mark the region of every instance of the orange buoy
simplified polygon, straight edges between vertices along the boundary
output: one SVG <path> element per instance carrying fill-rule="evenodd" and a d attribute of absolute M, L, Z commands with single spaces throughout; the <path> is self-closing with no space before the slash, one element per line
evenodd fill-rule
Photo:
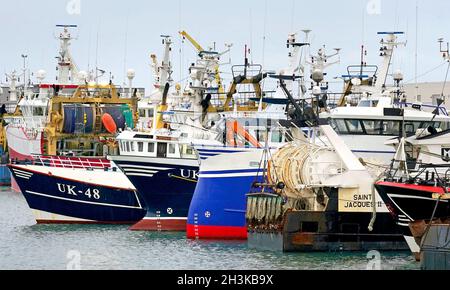
<path fill-rule="evenodd" d="M 117 127 L 116 123 L 113 118 L 110 114 L 105 113 L 102 117 L 102 121 L 103 125 L 108 132 L 112 134 L 116 134 L 117 132 Z"/>

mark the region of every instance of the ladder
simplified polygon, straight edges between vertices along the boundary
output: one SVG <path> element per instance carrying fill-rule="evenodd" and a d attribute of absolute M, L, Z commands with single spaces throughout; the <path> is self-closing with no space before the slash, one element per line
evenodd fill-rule
<path fill-rule="evenodd" d="M 95 133 L 101 133 L 102 127 L 103 127 L 102 120 L 103 113 L 101 108 L 98 106 L 96 106 L 96 111 L 95 128 Z"/>

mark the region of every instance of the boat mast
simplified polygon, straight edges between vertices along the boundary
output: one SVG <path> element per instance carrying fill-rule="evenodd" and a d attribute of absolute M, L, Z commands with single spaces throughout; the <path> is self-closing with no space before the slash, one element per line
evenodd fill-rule
<path fill-rule="evenodd" d="M 172 73 L 171 54 L 172 49 L 171 46 L 173 42 L 172 41 L 171 37 L 167 35 L 162 35 L 163 40 L 163 44 L 165 45 L 164 55 L 163 60 L 161 65 L 158 69 L 159 75 L 159 82 L 160 90 L 163 91 L 166 84 L 172 85 L 173 80 L 172 79 Z"/>
<path fill-rule="evenodd" d="M 397 43 L 397 35 L 403 35 L 403 32 L 379 32 L 378 35 L 385 35 L 386 39 L 381 39 L 381 50 L 380 48 L 382 59 L 383 57 L 382 65 L 379 72 L 375 86 L 378 91 L 384 91 L 386 84 L 393 55 L 395 48 L 400 45 L 405 45 L 405 43 Z"/>
<path fill-rule="evenodd" d="M 60 41 L 60 49 L 58 59 L 58 83 L 62 85 L 69 84 L 73 84 L 76 76 L 78 78 L 79 70 L 73 59 L 72 55 L 70 51 L 71 40 L 76 39 L 70 34 L 69 28 L 76 28 L 78 25 L 58 25 L 55 27 L 59 27 L 63 28 L 63 32 L 61 32 L 58 38 Z"/>
<path fill-rule="evenodd" d="M 14 71 L 13 72 L 9 74 L 5 74 L 7 78 L 10 83 L 9 96 L 9 101 L 14 102 L 18 101 L 17 100 L 17 86 L 18 78 L 17 73 L 18 72 Z"/>

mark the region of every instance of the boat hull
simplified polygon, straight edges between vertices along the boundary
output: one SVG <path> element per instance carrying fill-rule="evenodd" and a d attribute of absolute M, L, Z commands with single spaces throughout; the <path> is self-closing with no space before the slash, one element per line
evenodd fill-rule
<path fill-rule="evenodd" d="M 416 221 L 425 220 L 430 220 L 436 207 L 435 218 L 446 218 L 450 216 L 450 205 L 449 200 L 443 199 L 438 202 L 437 196 L 444 194 L 444 189 L 431 186 L 423 186 L 390 182 L 377 182 L 376 188 L 381 197 L 397 221 L 398 226 L 400 226 L 411 251 L 417 255 L 420 251 L 420 247 L 417 242 L 410 228 L 410 224 Z"/>
<path fill-rule="evenodd" d="M 189 210 L 187 238 L 192 239 L 246 240 L 248 238 L 246 221 L 247 199 L 246 195 L 251 188 L 252 184 L 262 176 L 259 166 L 263 151 L 254 149 L 248 152 L 219 155 L 210 157 L 202 162 L 201 171 L 199 177 L 199 181 Z"/>
<path fill-rule="evenodd" d="M 29 206 L 35 215 L 37 223 L 42 224 L 57 223 L 66 224 L 70 223 L 85 224 L 133 224 L 143 218 L 146 213 L 145 204 L 134 188 L 128 186 L 122 172 L 90 171 L 83 169 L 72 169 L 26 165 L 10 165 L 11 171 L 21 190 Z"/>
<path fill-rule="evenodd" d="M 39 155 L 43 154 L 44 150 L 44 142 L 43 133 L 39 132 L 35 134 L 27 134 L 27 133 L 24 127 L 11 125 L 6 127 L 6 133 L 8 144 L 8 150 L 10 159 L 16 161 L 20 161 L 33 160 L 33 155 Z M 20 193 L 21 191 L 19 186 L 17 182 L 12 175 L 10 178 L 11 187 L 14 192 Z"/>
<path fill-rule="evenodd" d="M 131 230 L 142 231 L 172 231 L 185 232 L 189 208 L 197 183 L 199 166 L 197 160 L 141 157 L 121 156 L 109 157 L 113 161 L 120 167 L 139 192 L 147 205 L 147 215 L 140 221 L 131 227 Z"/>

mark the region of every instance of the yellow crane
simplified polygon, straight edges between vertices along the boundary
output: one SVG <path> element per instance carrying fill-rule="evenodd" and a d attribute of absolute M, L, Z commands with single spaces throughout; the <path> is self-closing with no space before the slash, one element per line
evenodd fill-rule
<path fill-rule="evenodd" d="M 180 31 L 179 34 L 184 38 L 182 39 L 187 39 L 195 48 L 198 52 L 200 54 L 206 50 L 187 32 L 185 31 Z M 225 91 L 223 87 L 221 75 L 220 77 L 220 66 L 218 63 L 215 69 L 215 79 L 218 85 L 219 99 L 223 99 L 224 94 L 225 96 Z"/>

